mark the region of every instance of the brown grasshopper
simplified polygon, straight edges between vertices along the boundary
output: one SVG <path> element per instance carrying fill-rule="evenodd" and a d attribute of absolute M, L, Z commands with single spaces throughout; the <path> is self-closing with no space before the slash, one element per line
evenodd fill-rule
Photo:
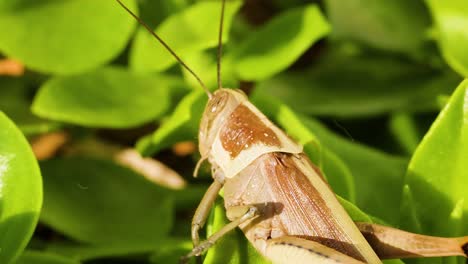
<path fill-rule="evenodd" d="M 225 0 L 221 0 L 221 13 L 218 49 L 218 88 L 213 94 L 208 90 L 198 76 L 176 55 L 174 51 L 140 19 L 117 0 L 142 25 L 198 80 L 207 93 L 209 100 L 204 111 L 199 130 L 199 148 L 201 159 L 195 170 L 195 175 L 200 163 L 206 160 L 210 161 L 214 181 L 206 192 L 195 213 L 192 223 L 192 237 L 194 248 L 184 259 L 202 255 L 219 239 L 232 230 L 239 227 L 258 252 L 275 263 L 327 263 L 372 264 L 382 263 L 380 259 L 391 258 L 444 256 L 458 255 L 466 257 L 468 237 L 454 238 L 444 238 L 419 235 L 388 227 L 373 224 L 353 222 L 339 202 L 319 170 L 304 153 L 302 146 L 290 138 L 255 107 L 242 91 L 222 88 L 220 75 L 221 71 L 220 59 L 222 51 L 221 39 L 222 35 Z M 203 226 L 219 192 L 223 186 L 226 213 L 231 222 L 204 241 L 200 242 L 199 231 Z"/>

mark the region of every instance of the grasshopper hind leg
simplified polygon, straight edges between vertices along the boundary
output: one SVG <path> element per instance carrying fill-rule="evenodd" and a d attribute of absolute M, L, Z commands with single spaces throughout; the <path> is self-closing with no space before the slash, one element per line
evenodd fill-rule
<path fill-rule="evenodd" d="M 383 259 L 402 258 L 434 257 L 447 256 L 462 256 L 467 258 L 468 244 L 468 236 L 451 238 L 445 237 L 439 237 L 416 234 L 390 227 L 374 224 L 357 222 L 357 226 L 379 257 Z"/>
<path fill-rule="evenodd" d="M 266 256 L 275 263 L 309 263 L 332 264 L 366 264 L 363 262 L 355 259 L 336 250 L 323 245 L 317 242 L 312 241 L 296 237 L 288 236 L 267 240 Z"/>

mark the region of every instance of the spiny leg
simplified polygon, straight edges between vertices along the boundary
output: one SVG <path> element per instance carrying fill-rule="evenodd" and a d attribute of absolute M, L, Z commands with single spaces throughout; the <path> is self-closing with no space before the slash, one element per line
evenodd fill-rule
<path fill-rule="evenodd" d="M 412 233 L 390 227 L 383 226 L 375 224 L 357 222 L 356 225 L 379 257 L 383 259 L 400 258 L 429 257 L 452 256 L 462 256 L 467 257 L 468 237 L 460 237 L 450 238 L 429 236 Z"/>
<path fill-rule="evenodd" d="M 258 209 L 255 207 L 248 207 L 247 212 L 242 216 L 226 225 L 212 235 L 206 240 L 200 243 L 193 248 L 191 252 L 182 258 L 183 263 L 192 257 L 201 255 L 205 252 L 212 246 L 221 238 L 229 232 L 233 230 L 240 225 L 258 216 Z"/>
<path fill-rule="evenodd" d="M 286 236 L 268 240 L 266 251 L 266 256 L 274 263 L 309 263 L 332 264 L 366 264 L 363 262 L 355 259 L 336 250 L 314 241 L 304 239 L 290 236 Z"/>

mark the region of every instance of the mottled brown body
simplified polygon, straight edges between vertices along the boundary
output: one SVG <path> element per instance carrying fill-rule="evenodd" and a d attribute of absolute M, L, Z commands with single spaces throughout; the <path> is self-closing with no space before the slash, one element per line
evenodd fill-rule
<path fill-rule="evenodd" d="M 237 157 L 241 151 L 247 149 L 253 145 L 261 143 L 267 146 L 280 146 L 280 142 L 272 129 L 263 124 L 258 116 L 253 113 L 249 108 L 241 104 L 232 112 L 220 132 L 221 141 L 224 148 L 229 151 L 230 156 L 233 158 Z"/>
<path fill-rule="evenodd" d="M 365 261 L 362 255 L 356 247 L 342 224 L 343 219 L 339 220 L 333 217 L 334 214 L 323 199 L 322 192 L 316 189 L 309 179 L 308 173 L 301 170 L 297 163 L 301 163 L 306 168 L 315 173 L 312 165 L 304 154 L 268 153 L 260 157 L 237 176 L 226 181 L 224 188 L 224 194 L 225 206 L 228 211 L 232 207 L 251 205 L 254 200 L 254 205 L 258 207 L 261 217 L 242 225 L 241 228 L 252 243 L 265 255 L 268 240 L 285 236 L 299 237 L 318 242 L 352 257 L 358 260 Z"/>
<path fill-rule="evenodd" d="M 233 221 L 242 216 L 246 208 L 256 207 L 259 217 L 239 225 L 256 249 L 265 256 L 271 258 L 271 242 L 284 238 L 292 238 L 318 242 L 322 245 L 363 263 L 382 263 L 342 207 L 324 179 L 302 151 L 302 147 L 288 137 L 251 104 L 243 93 L 235 90 L 222 89 L 214 92 L 212 103 L 208 103 L 202 122 L 200 136 L 215 135 L 210 138 L 211 142 L 201 142 L 213 169 L 215 181 L 224 182 L 224 199 L 228 217 Z M 248 160 L 243 157 L 248 152 Z M 234 165 L 226 166 L 229 161 Z M 217 112 L 216 116 L 208 114 Z M 235 175 L 229 174 L 235 170 Z M 231 166 L 238 166 L 234 170 Z"/>

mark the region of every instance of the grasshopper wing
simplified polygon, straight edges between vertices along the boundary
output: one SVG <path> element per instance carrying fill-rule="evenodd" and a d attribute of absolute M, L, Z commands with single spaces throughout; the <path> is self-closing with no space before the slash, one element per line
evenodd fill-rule
<path fill-rule="evenodd" d="M 262 155 L 235 177 L 227 181 L 225 185 L 225 204 L 228 214 L 236 208 L 244 206 L 257 206 L 262 217 L 241 226 L 247 237 L 259 251 L 265 255 L 269 240 L 284 237 L 294 237 L 316 242 L 363 262 L 372 264 L 382 263 L 336 198 L 334 194 L 318 171 L 309 160 L 305 154 L 295 154 L 275 152 Z"/>

